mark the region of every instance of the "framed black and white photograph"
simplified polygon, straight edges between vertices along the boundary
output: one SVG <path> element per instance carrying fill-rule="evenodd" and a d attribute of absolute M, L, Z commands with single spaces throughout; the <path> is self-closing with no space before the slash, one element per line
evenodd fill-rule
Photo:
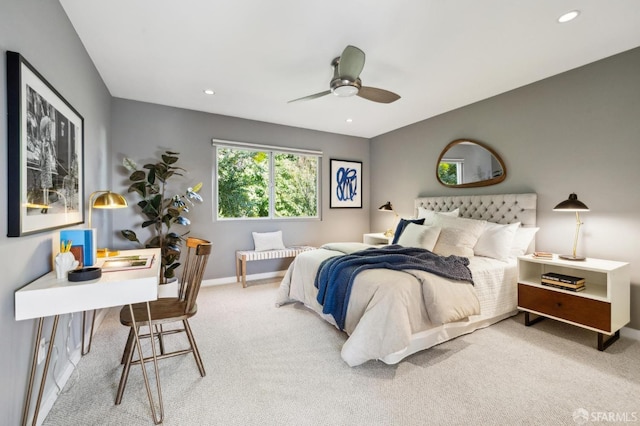
<path fill-rule="evenodd" d="M 362 162 L 344 160 L 330 159 L 330 208 L 362 208 Z"/>
<path fill-rule="evenodd" d="M 7 52 L 8 159 L 8 237 L 17 237 L 73 225 L 84 222 L 83 142 L 84 130 L 83 117 L 17 52 Z"/>

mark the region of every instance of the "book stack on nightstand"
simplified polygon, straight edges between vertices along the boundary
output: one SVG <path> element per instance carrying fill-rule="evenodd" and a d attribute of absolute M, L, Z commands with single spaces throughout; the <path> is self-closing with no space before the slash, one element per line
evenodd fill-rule
<path fill-rule="evenodd" d="M 581 291 L 585 289 L 585 278 L 551 272 L 546 272 L 541 275 L 541 284 L 547 286 L 561 289 L 571 291 Z"/>

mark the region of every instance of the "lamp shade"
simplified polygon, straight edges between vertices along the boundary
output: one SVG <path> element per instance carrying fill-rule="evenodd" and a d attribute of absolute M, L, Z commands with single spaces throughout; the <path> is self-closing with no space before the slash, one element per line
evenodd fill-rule
<path fill-rule="evenodd" d="M 108 190 L 100 190 L 92 193 L 89 198 L 89 215 L 88 224 L 89 228 L 92 228 L 92 212 L 94 208 L 101 209 L 109 209 L 124 208 L 128 206 L 126 199 L 121 195 L 117 193 L 114 193 Z"/>
<path fill-rule="evenodd" d="M 383 211 L 391 211 L 393 212 L 394 210 L 390 201 L 387 202 L 387 203 L 381 206 L 380 206 L 378 210 Z"/>
<path fill-rule="evenodd" d="M 560 203 L 554 207 L 553 211 L 570 211 L 574 212 L 583 211 L 589 211 L 589 208 L 585 204 L 578 200 L 576 193 L 571 193 L 568 199 Z"/>
<path fill-rule="evenodd" d="M 128 206 L 126 199 L 122 195 L 108 191 L 96 197 L 91 207 L 96 208 L 106 209 L 123 208 Z"/>

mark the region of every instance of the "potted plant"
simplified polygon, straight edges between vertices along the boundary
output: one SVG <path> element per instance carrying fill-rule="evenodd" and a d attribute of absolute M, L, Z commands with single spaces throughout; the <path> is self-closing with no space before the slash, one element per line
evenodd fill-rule
<path fill-rule="evenodd" d="M 179 153 L 168 151 L 161 155 L 161 160 L 153 164 L 145 164 L 140 171 L 136 162 L 129 158 L 123 160 L 124 167 L 131 173 L 128 179 L 132 182 L 127 192 L 137 192 L 142 199 L 137 204 L 146 220 L 142 222 L 141 227 L 150 229 L 151 235 L 144 244 L 139 240 L 137 234 L 129 229 L 120 231 L 123 237 L 130 241 L 135 242 L 147 248 L 161 248 L 161 283 L 166 283 L 175 279 L 175 271 L 180 265 L 181 248 L 184 237 L 189 231 L 190 221 L 185 215 L 196 201 L 200 203 L 204 200 L 197 192 L 201 189 L 202 183 L 186 189 L 185 193 L 169 194 L 169 182 L 172 177 L 181 176 L 186 170 L 175 165 L 179 159 Z M 175 224 L 187 231 L 178 234 L 171 229 Z"/>

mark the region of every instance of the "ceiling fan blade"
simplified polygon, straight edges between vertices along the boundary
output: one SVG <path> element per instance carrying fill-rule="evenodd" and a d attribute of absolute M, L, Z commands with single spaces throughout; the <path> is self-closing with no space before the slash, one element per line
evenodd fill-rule
<path fill-rule="evenodd" d="M 290 103 L 305 100 L 309 100 L 321 97 L 332 93 L 331 92 L 330 90 L 326 90 L 328 91 L 325 91 L 310 95 L 292 100 L 291 100 L 286 103 Z"/>
<path fill-rule="evenodd" d="M 365 55 L 363 51 L 356 47 L 349 45 L 344 50 L 340 58 L 338 65 L 338 73 L 340 77 L 350 79 L 348 80 L 354 81 L 358 78 L 364 66 L 365 60 Z"/>
<path fill-rule="evenodd" d="M 382 103 L 391 103 L 401 98 L 395 93 L 382 89 L 371 87 L 362 86 L 356 95 L 371 101 Z"/>

